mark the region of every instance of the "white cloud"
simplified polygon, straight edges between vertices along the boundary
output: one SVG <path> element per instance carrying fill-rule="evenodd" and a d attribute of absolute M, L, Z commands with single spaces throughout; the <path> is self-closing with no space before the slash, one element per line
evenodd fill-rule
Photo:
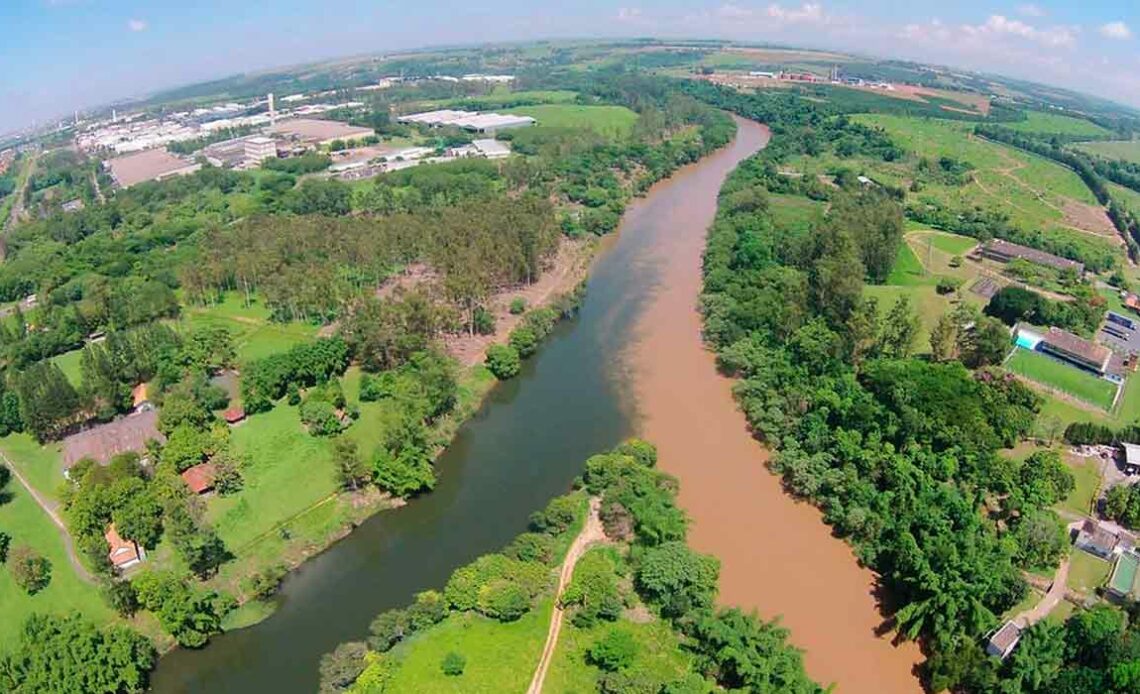
<path fill-rule="evenodd" d="M 133 32 L 140 32 L 144 31 L 148 28 L 148 24 L 145 20 L 133 18 L 127 21 L 127 28 Z"/>
<path fill-rule="evenodd" d="M 799 8 L 785 8 L 779 4 L 770 4 L 766 11 L 767 16 L 778 21 L 788 23 L 825 23 L 829 17 L 824 13 L 821 3 L 803 3 Z"/>
<path fill-rule="evenodd" d="M 754 13 L 750 10 L 730 3 L 722 5 L 717 9 L 716 13 L 718 17 L 726 19 L 742 19 L 751 17 Z"/>
<path fill-rule="evenodd" d="M 1132 37 L 1132 32 L 1128 25 L 1121 21 L 1116 21 L 1105 24 L 1100 27 L 1100 33 L 1104 36 L 1112 39 L 1125 40 Z"/>
<path fill-rule="evenodd" d="M 1037 18 L 1045 16 L 1045 10 L 1038 5 L 1031 3 L 1025 3 L 1017 6 L 1017 12 L 1024 16 Z"/>
<path fill-rule="evenodd" d="M 1010 19 L 1002 15 L 991 15 L 984 23 L 977 25 L 966 24 L 961 26 L 961 31 L 966 37 L 980 39 L 985 38 L 992 39 L 1005 36 L 1039 43 L 1052 47 L 1070 47 L 1075 45 L 1077 30 L 1066 26 L 1056 26 L 1045 28 L 1038 28 L 1016 19 Z"/>
<path fill-rule="evenodd" d="M 618 9 L 616 17 L 618 21 L 628 22 L 631 21 L 635 21 L 641 18 L 642 12 L 640 8 L 622 7 Z"/>

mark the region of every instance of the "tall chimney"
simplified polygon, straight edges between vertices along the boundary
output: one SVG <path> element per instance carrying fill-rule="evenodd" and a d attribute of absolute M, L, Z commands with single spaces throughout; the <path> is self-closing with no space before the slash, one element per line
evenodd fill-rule
<path fill-rule="evenodd" d="M 268 93 L 267 102 L 268 100 L 268 111 L 271 125 L 275 124 L 276 114 L 275 112 L 274 95 L 273 93 Z"/>

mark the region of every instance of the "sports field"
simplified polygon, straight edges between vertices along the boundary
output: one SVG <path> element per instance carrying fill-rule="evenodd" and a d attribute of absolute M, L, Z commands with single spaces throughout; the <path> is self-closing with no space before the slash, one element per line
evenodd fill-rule
<path fill-rule="evenodd" d="M 1066 393 L 1080 400 L 1105 410 L 1111 409 L 1117 388 L 1114 384 L 1039 353 L 1019 348 L 1005 363 L 1006 368 L 1031 380 Z"/>

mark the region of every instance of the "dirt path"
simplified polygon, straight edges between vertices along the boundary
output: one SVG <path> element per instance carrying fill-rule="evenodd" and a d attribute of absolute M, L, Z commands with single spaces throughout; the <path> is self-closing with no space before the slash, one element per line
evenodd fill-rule
<path fill-rule="evenodd" d="M 923 657 L 915 643 L 893 644 L 892 621 L 880 610 L 878 576 L 860 565 L 849 545 L 832 534 L 819 510 L 786 494 L 779 477 L 768 470 L 769 451 L 749 433 L 747 423 L 733 396 L 733 381 L 718 374 L 714 356 L 701 340 L 702 323 L 697 307 L 702 282 L 701 259 L 707 232 L 715 214 L 716 194 L 731 167 L 767 142 L 767 131 L 755 123 L 741 122 L 736 143 L 659 185 L 647 200 L 632 204 L 619 235 L 645 235 L 646 253 L 634 261 L 654 268 L 657 279 L 634 326 L 630 349 L 620 355 L 636 420 L 634 433 L 658 445 L 659 467 L 680 480 L 679 503 L 692 520 L 688 541 L 696 551 L 714 554 L 721 562 L 719 603 L 757 611 L 762 619 L 780 618 L 792 644 L 803 650 L 806 672 L 820 684 L 836 683 L 838 694 L 921 692 L 916 670 Z M 692 195 L 694 189 L 708 190 L 708 195 Z"/>
<path fill-rule="evenodd" d="M 1048 590 L 1043 598 L 1033 607 L 1013 617 L 1012 621 L 1020 627 L 1024 629 L 1042 620 L 1049 615 L 1054 608 L 1065 598 L 1067 587 L 1067 578 L 1069 569 L 1070 559 L 1066 557 L 1059 566 Z"/>
<path fill-rule="evenodd" d="M 58 513 L 56 506 L 42 497 L 23 475 L 19 469 L 1 452 L 0 458 L 13 475 L 23 486 L 33 499 L 43 510 L 57 527 L 60 532 L 68 559 L 78 576 L 87 583 L 96 583 L 95 578 L 80 561 L 74 550 L 74 544 L 65 524 Z"/>
<path fill-rule="evenodd" d="M 564 615 L 564 610 L 558 603 L 572 577 L 576 563 L 591 545 L 606 541 L 599 514 L 601 500 L 593 496 L 589 501 L 589 511 L 584 527 L 570 547 L 561 568 L 552 615 L 547 637 L 540 660 L 526 694 L 540 694 L 543 688 L 545 677 L 557 646 Z"/>

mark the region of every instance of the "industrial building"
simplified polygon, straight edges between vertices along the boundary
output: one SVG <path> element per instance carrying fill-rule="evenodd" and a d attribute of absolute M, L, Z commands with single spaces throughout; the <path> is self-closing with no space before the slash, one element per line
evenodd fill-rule
<path fill-rule="evenodd" d="M 466 111 L 445 109 L 401 116 L 396 121 L 406 124 L 419 124 L 434 127 L 451 126 L 482 134 L 492 134 L 504 130 L 535 125 L 537 121 L 532 117 L 509 114 L 481 113 Z"/>
<path fill-rule="evenodd" d="M 349 125 L 342 122 L 329 120 L 300 118 L 279 122 L 269 128 L 269 133 L 310 147 L 327 146 L 337 140 L 346 141 L 364 138 L 376 134 L 373 129 Z"/>
<path fill-rule="evenodd" d="M 105 162 L 113 179 L 123 189 L 145 181 L 161 180 L 175 176 L 190 174 L 200 169 L 200 164 L 174 155 L 161 148 L 143 151 L 114 158 Z"/>
<path fill-rule="evenodd" d="M 278 157 L 276 143 L 272 138 L 261 136 L 247 138 L 244 142 L 244 161 L 247 166 L 256 166 L 268 159 L 274 159 Z"/>

